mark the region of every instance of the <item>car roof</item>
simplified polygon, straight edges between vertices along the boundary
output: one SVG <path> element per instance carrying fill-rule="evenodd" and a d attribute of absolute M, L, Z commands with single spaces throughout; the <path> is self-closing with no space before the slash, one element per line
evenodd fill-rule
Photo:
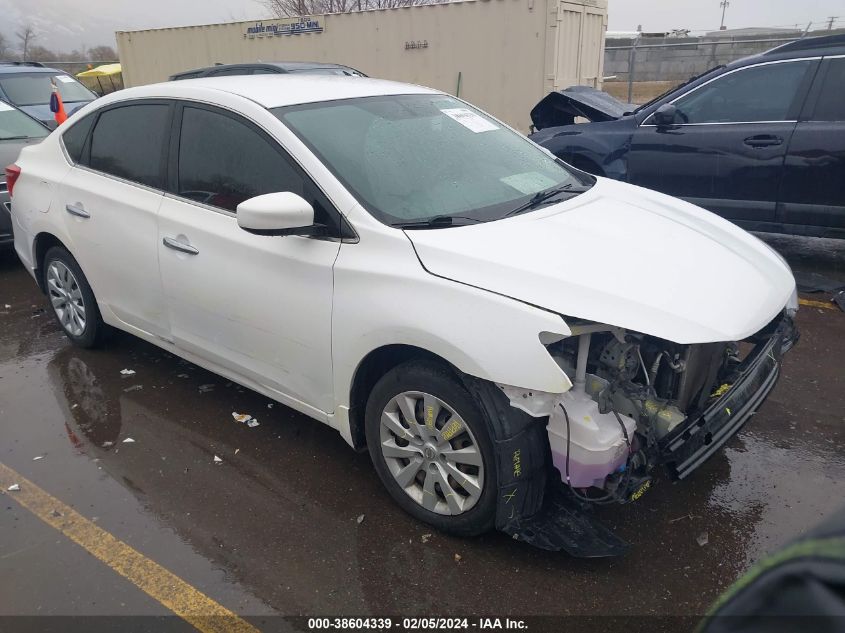
<path fill-rule="evenodd" d="M 98 103 L 114 102 L 132 98 L 196 98 L 198 89 L 211 90 L 239 96 L 251 100 L 266 108 L 361 97 L 402 94 L 439 94 L 439 92 L 425 87 L 386 80 L 346 76 L 291 74 L 257 76 L 241 75 L 190 79 L 166 82 L 122 90 L 99 99 Z"/>
<path fill-rule="evenodd" d="M 199 77 L 219 71 L 231 68 L 256 69 L 256 68 L 273 69 L 278 69 L 283 72 L 293 72 L 316 69 L 346 69 L 362 75 L 360 71 L 345 65 L 334 63 L 302 61 L 298 62 L 284 61 L 278 62 L 248 62 L 221 64 L 217 64 L 213 66 L 192 69 L 178 72 L 171 75 L 171 79 L 190 77 Z"/>
<path fill-rule="evenodd" d="M 726 65 L 727 70 L 763 62 L 774 61 L 845 54 L 845 34 L 837 34 L 835 35 L 803 38 L 786 43 L 758 54 L 742 58 Z"/>
<path fill-rule="evenodd" d="M 62 73 L 67 74 L 65 71 L 48 67 L 31 65 L 24 63 L 6 63 L 0 62 L 0 74 L 19 74 L 42 73 Z"/>

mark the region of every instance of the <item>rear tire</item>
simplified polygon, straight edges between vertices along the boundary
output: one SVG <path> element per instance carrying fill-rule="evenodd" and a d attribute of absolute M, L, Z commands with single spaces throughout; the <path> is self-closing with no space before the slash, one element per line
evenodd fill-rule
<path fill-rule="evenodd" d="M 75 259 L 64 247 L 54 246 L 47 251 L 43 263 L 44 287 L 54 315 L 61 328 L 74 345 L 85 348 L 97 347 L 103 341 L 107 333 L 107 326 L 103 321 L 93 292 L 85 276 Z"/>
<path fill-rule="evenodd" d="M 388 492 L 397 504 L 414 517 L 442 531 L 462 536 L 478 535 L 494 528 L 498 479 L 494 452 L 488 423 L 457 375 L 446 366 L 428 361 L 409 361 L 390 370 L 375 385 L 367 401 L 365 421 L 368 449 L 377 473 Z"/>

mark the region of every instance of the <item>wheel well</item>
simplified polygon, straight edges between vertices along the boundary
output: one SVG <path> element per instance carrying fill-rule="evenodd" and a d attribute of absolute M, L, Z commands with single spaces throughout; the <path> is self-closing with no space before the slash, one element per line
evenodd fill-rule
<path fill-rule="evenodd" d="M 453 367 L 449 362 L 439 356 L 424 349 L 409 345 L 396 344 L 384 346 L 372 351 L 362 360 L 355 372 L 350 393 L 350 409 L 349 413 L 350 429 L 354 445 L 357 450 L 363 450 L 366 446 L 364 419 L 368 396 L 379 379 L 396 366 L 413 359 L 421 359 L 432 360 Z"/>
<path fill-rule="evenodd" d="M 49 233 L 41 233 L 36 236 L 34 246 L 34 259 L 33 264 L 35 267 L 35 274 L 38 285 L 42 292 L 46 292 L 43 277 L 43 260 L 48 250 L 54 246 L 66 247 L 57 237 Z"/>

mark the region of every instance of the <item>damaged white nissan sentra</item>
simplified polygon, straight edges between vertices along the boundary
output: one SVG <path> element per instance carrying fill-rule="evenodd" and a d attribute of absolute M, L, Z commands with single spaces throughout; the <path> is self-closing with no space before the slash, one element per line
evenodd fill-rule
<path fill-rule="evenodd" d="M 624 546 L 585 511 L 590 504 L 637 499 L 659 466 L 682 479 L 719 448 L 758 408 L 778 378 L 781 355 L 795 340 L 796 287 L 788 265 L 762 242 L 712 214 L 674 198 L 578 172 L 501 123 L 452 96 L 421 87 L 368 79 L 290 75 L 190 80 L 123 90 L 91 103 L 7 169 L 17 252 L 47 295 L 60 325 L 75 344 L 93 347 L 110 326 L 122 329 L 328 424 L 355 448 L 367 447 L 386 490 L 405 511 L 443 530 L 471 536 L 495 527 L 542 547 L 584 555 L 617 554 Z"/>

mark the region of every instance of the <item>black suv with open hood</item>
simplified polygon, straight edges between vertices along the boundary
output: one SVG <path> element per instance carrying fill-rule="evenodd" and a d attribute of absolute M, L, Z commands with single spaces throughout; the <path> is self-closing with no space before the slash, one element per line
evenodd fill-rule
<path fill-rule="evenodd" d="M 845 34 L 799 40 L 707 72 L 640 107 L 624 104 L 597 90 L 578 86 L 547 95 L 531 112 L 535 133 L 530 137 L 567 162 L 593 174 L 613 178 L 673 195 L 715 212 L 749 230 L 845 238 L 845 98 Z M 574 124 L 576 116 L 590 119 L 589 123 Z"/>

